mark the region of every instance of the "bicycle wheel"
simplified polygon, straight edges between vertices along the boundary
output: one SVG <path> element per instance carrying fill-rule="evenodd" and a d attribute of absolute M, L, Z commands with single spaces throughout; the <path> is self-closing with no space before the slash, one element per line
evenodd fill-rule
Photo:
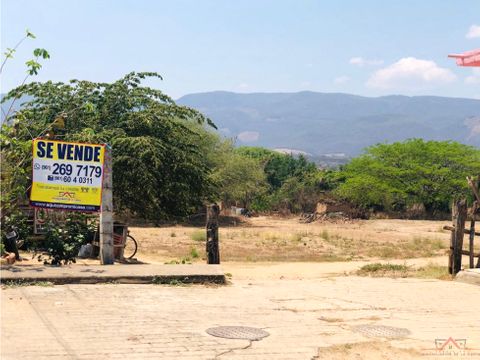
<path fill-rule="evenodd" d="M 131 235 L 127 235 L 124 251 L 124 257 L 130 259 L 136 254 L 138 246 L 136 241 Z"/>

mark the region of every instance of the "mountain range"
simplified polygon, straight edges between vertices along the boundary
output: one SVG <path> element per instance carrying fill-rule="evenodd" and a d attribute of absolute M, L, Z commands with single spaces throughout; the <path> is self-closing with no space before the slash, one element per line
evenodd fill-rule
<path fill-rule="evenodd" d="M 286 153 L 304 154 L 318 163 L 332 165 L 340 164 L 362 152 L 365 147 L 379 143 L 401 141 L 410 138 L 422 138 L 428 140 L 453 140 L 480 148 L 480 100 L 429 96 L 400 96 L 366 97 L 348 94 L 336 93 L 303 92 L 291 93 L 237 93 L 216 91 L 186 95 L 177 100 L 177 103 L 197 109 L 210 118 L 224 136 L 235 139 L 237 145 L 263 146 Z M 1 107 L 6 111 L 9 106 L 8 102 Z M 24 101 L 18 101 L 16 107 Z"/>
<path fill-rule="evenodd" d="M 178 99 L 177 103 L 197 109 L 214 121 L 222 135 L 236 139 L 238 145 L 262 146 L 287 152 L 306 153 L 312 156 L 333 159 L 358 155 L 366 147 L 379 143 L 401 141 L 410 138 L 422 138 L 428 140 L 452 140 L 475 146 L 480 147 L 480 100 L 429 96 L 399 96 L 367 97 L 337 93 L 300 92 L 294 93 L 252 93 L 248 94 L 217 91 L 212 92 L 189 94 Z"/>

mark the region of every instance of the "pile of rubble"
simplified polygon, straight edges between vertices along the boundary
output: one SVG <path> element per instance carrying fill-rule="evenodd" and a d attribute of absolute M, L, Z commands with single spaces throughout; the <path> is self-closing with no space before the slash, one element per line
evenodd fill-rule
<path fill-rule="evenodd" d="M 320 222 L 339 223 L 343 223 L 350 222 L 355 219 L 342 212 L 333 212 L 321 214 L 314 212 L 316 213 L 303 213 L 300 218 L 300 222 L 305 223 Z"/>
<path fill-rule="evenodd" d="M 356 208 L 348 204 L 344 203 L 339 203 L 332 201 L 322 202 L 317 203 L 315 211 L 311 213 L 303 213 L 300 218 L 300 222 L 305 223 L 309 223 L 318 221 L 322 222 L 339 223 L 344 223 L 353 221 L 354 219 L 365 218 L 365 214 L 364 214 Z"/>

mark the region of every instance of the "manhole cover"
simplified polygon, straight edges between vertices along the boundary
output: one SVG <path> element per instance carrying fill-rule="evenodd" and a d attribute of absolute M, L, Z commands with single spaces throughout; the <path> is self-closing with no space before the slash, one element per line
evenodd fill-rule
<path fill-rule="evenodd" d="M 358 332 L 366 336 L 371 337 L 396 338 L 405 337 L 409 335 L 410 331 L 405 328 L 401 328 L 379 325 L 368 324 L 364 325 L 361 325 L 354 327 L 354 331 Z"/>
<path fill-rule="evenodd" d="M 249 327 L 239 326 L 221 326 L 207 329 L 206 332 L 210 335 L 217 337 L 225 338 L 230 339 L 243 339 L 255 341 L 256 340 L 260 340 L 265 337 L 269 336 L 269 333 L 261 329 Z"/>

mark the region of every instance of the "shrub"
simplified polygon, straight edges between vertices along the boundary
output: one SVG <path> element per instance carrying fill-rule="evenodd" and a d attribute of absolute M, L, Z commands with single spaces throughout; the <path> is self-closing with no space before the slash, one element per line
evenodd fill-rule
<path fill-rule="evenodd" d="M 194 231 L 191 235 L 191 239 L 195 241 L 201 242 L 202 241 L 206 241 L 206 231 L 202 230 L 196 230 L 198 231 Z"/>
<path fill-rule="evenodd" d="M 81 246 L 86 243 L 96 230 L 97 225 L 96 222 L 89 222 L 90 215 L 78 213 L 72 213 L 63 224 L 59 224 L 49 223 L 47 227 L 47 231 L 44 244 L 47 252 L 47 258 L 42 255 L 37 256 L 39 261 L 43 260 L 45 264 L 56 265 L 75 263 L 75 259 Z"/>
<path fill-rule="evenodd" d="M 408 269 L 409 268 L 405 265 L 393 264 L 371 263 L 373 264 L 368 264 L 363 266 L 360 268 L 360 272 L 369 273 L 375 273 L 389 271 L 407 271 Z"/>
<path fill-rule="evenodd" d="M 190 255 L 192 259 L 200 257 L 199 256 L 198 250 L 194 247 L 192 247 L 190 253 Z"/>
<path fill-rule="evenodd" d="M 320 236 L 323 239 L 327 241 L 331 240 L 330 239 L 330 236 L 327 230 L 323 230 Z"/>

